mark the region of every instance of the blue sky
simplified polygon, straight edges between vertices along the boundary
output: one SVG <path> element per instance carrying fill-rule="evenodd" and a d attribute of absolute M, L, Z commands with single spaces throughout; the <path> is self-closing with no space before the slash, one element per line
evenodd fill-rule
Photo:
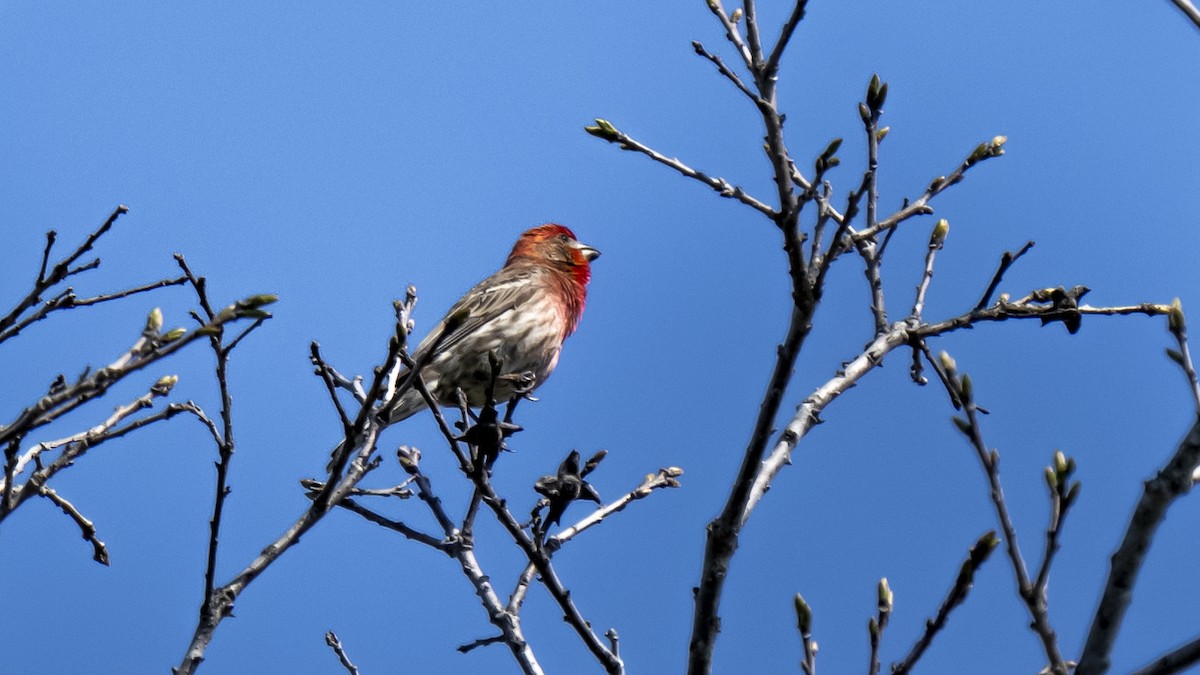
<path fill-rule="evenodd" d="M 682 670 L 705 525 L 722 504 L 788 316 L 785 264 L 774 229 L 756 213 L 581 131 L 595 117 L 607 118 L 638 139 L 767 199 L 773 194 L 756 114 L 689 46 L 695 39 L 733 59 L 704 3 L 368 4 L 220 3 L 168 8 L 155 3 L 12 2 L 0 6 L 0 266 L 0 296 L 11 305 L 29 289 L 47 228 L 74 243 L 122 202 L 132 209 L 97 249 L 105 264 L 76 285 L 89 294 L 174 274 L 171 253 L 183 252 L 220 302 L 263 291 L 281 295 L 272 321 L 239 349 L 232 363 L 238 445 L 218 576 L 229 578 L 306 507 L 297 480 L 319 473 L 340 430 L 306 356 L 312 339 L 343 372 L 365 372 L 384 355 L 392 301 L 410 282 L 419 288 L 419 335 L 468 287 L 498 267 L 519 231 L 544 221 L 564 222 L 605 255 L 595 265 L 587 314 L 536 405 L 524 405 L 514 454 L 500 460 L 495 483 L 524 512 L 536 497 L 529 486 L 573 448 L 611 452 L 593 482 L 611 500 L 663 465 L 682 466 L 684 488 L 646 499 L 559 553 L 558 568 L 593 624 L 617 627 L 631 673 Z M 890 83 L 881 164 L 881 208 L 892 208 L 956 165 L 978 142 L 1005 133 L 1008 155 L 979 167 L 934 205 L 953 227 L 938 264 L 926 316 L 952 316 L 974 304 L 1002 251 L 1038 241 L 1000 288 L 1017 296 L 1042 286 L 1088 284 L 1091 304 L 1182 301 L 1195 308 L 1200 277 L 1195 264 L 1200 35 L 1165 1 L 1138 6 L 814 1 L 782 66 L 780 97 L 795 157 L 814 158 L 834 136 L 847 138 L 832 179 L 841 194 L 858 183 L 864 146 L 855 106 L 874 71 Z M 902 658 L 947 589 L 970 543 L 995 525 L 980 468 L 952 425 L 944 392 L 908 381 L 908 356 L 899 353 L 828 409 L 746 528 L 725 596 L 717 672 L 798 672 L 791 595 L 801 591 L 813 605 L 822 672 L 863 669 L 877 579 L 889 577 L 897 603 L 882 651 L 885 662 Z M 163 672 L 183 656 L 199 600 L 215 454 L 200 426 L 181 418 L 90 453 L 55 486 L 96 523 L 114 558 L 111 569 L 95 564 L 73 525 L 48 504 L 31 502 L 0 528 L 4 606 L 0 641 L 12 672 Z M 1027 558 L 1037 558 L 1047 515 L 1042 470 L 1057 447 L 1077 458 L 1082 488 L 1050 586 L 1051 615 L 1067 655 L 1079 652 L 1108 562 L 1143 481 L 1168 457 L 1193 415 L 1181 374 L 1162 354 L 1171 341 L 1162 319 L 1087 320 L 1078 336 L 1032 323 L 985 326 L 938 341 L 974 379 Z M 344 513 L 334 513 L 247 591 L 209 649 L 202 673 L 339 672 L 322 634 L 335 629 L 364 673 L 515 671 L 500 647 L 459 655 L 453 647 L 492 633 L 472 592 L 451 561 Z M 109 361 L 135 338 L 150 307 L 162 306 L 170 325 L 186 325 L 190 294 L 177 288 L 44 321 L 0 353 L 4 418 L 38 396 L 57 373 Z M 1196 635 L 1196 500 L 1172 509 L 1147 564 L 1113 664 L 1125 671 Z M 924 672 L 1034 673 L 1044 662 L 999 554 L 979 574 L 974 592 L 926 657 Z M 785 415 L 871 338 L 867 290 L 856 258 L 838 264 L 784 407 Z M 177 395 L 216 409 L 208 353 L 196 347 L 71 416 L 41 441 L 91 426 L 167 372 L 181 375 Z M 526 633 L 549 672 L 599 672 L 539 588 L 525 607 Z M 465 494 L 429 416 L 418 416 L 385 434 L 386 457 L 398 443 L 421 447 L 440 493 L 451 503 Z M 902 227 L 884 269 L 895 316 L 908 308 L 932 218 Z M 496 526 L 481 531 L 480 558 L 502 590 L 519 570 L 519 555 Z M 428 526 L 422 505 L 404 502 L 389 513 Z M 787 8 L 762 2 L 763 27 L 779 26 Z M 394 465 L 373 480 L 400 479 Z"/>

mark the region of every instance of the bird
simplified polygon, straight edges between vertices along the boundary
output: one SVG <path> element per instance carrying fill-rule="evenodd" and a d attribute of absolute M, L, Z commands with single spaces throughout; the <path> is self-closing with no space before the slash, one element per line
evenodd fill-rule
<path fill-rule="evenodd" d="M 504 401 L 529 392 L 544 383 L 556 367 L 564 340 L 576 331 L 584 311 L 592 261 L 600 257 L 600 251 L 579 241 L 572 230 L 558 223 L 547 223 L 525 231 L 516 241 L 502 268 L 483 280 L 462 296 L 419 344 L 412 357 L 430 394 L 442 405 L 456 405 L 460 388 L 471 408 L 487 405 L 487 391 L 493 377 L 493 362 L 500 364 L 493 394 L 495 401 Z M 417 388 L 410 385 L 385 405 L 380 417 L 389 425 L 402 421 L 426 408 L 426 401 Z M 412 374 L 402 372 L 396 381 L 402 383 Z"/>

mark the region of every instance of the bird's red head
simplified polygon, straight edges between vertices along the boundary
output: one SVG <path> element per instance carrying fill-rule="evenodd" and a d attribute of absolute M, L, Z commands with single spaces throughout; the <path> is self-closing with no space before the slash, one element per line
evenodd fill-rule
<path fill-rule="evenodd" d="M 511 267 L 533 265 L 553 270 L 557 297 L 562 304 L 564 314 L 567 319 L 563 337 L 572 334 L 582 316 L 586 302 L 586 287 L 590 280 L 590 262 L 600 256 L 599 251 L 578 241 L 571 230 L 559 224 L 548 223 L 531 229 L 523 233 L 516 242 L 504 267 Z"/>
<path fill-rule="evenodd" d="M 582 285 L 586 285 L 590 279 L 590 262 L 600 256 L 599 251 L 578 241 L 570 229 L 559 224 L 549 223 L 531 229 L 523 233 L 516 242 L 507 260 L 506 265 L 523 262 L 531 262 L 551 265 L 569 272 L 572 278 Z"/>

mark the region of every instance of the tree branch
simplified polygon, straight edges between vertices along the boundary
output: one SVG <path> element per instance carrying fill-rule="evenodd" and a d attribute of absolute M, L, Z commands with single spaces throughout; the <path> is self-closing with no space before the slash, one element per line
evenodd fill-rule
<path fill-rule="evenodd" d="M 687 165 L 675 158 L 669 158 L 627 135 L 605 120 L 597 118 L 595 126 L 585 127 L 585 131 L 594 136 L 615 144 L 625 150 L 638 152 L 674 170 L 684 176 L 698 181 L 708 186 L 723 197 L 734 199 L 756 210 L 770 218 L 776 218 L 776 212 L 769 206 L 746 193 L 741 187 L 733 185 L 723 178 L 710 176 Z"/>
<path fill-rule="evenodd" d="M 943 351 L 940 359 L 956 398 L 962 403 L 965 418 L 953 418 L 958 429 L 965 435 L 975 451 L 988 480 L 990 496 L 1004 537 L 1006 548 L 1017 583 L 1019 595 L 1024 602 L 1032 618 L 1031 627 L 1040 639 L 1049 662 L 1049 670 L 1056 675 L 1068 675 L 1068 667 L 1059 650 L 1056 634 L 1049 622 L 1047 599 L 1044 586 L 1035 586 L 1030 579 L 1017 539 L 1017 534 L 1007 507 L 999 476 L 999 456 L 996 450 L 987 448 L 978 419 L 978 408 L 974 400 L 971 381 L 968 375 L 959 376 L 954 361 Z M 1052 551 L 1048 551 L 1046 562 L 1047 568 Z M 1062 477 L 1064 483 L 1069 472 L 1064 471 Z"/>
<path fill-rule="evenodd" d="M 1200 28 L 1200 10 L 1188 0 L 1170 0 L 1197 28 Z"/>
<path fill-rule="evenodd" d="M 1197 419 L 1172 456 L 1153 478 L 1145 482 L 1143 494 L 1135 507 L 1121 544 L 1113 555 L 1109 574 L 1076 670 L 1076 675 L 1096 675 L 1109 671 L 1111 651 L 1126 611 L 1133 598 L 1133 589 L 1154 536 L 1172 503 L 1192 488 L 1194 474 L 1200 466 L 1200 403 L 1197 403 Z M 1186 352 L 1186 326 L 1182 310 L 1177 303 L 1170 308 L 1169 327 L 1183 349 L 1181 366 L 1194 372 Z"/>

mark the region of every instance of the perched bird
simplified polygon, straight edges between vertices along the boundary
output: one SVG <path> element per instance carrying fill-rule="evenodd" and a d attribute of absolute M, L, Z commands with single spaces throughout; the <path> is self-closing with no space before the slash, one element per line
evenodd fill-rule
<path fill-rule="evenodd" d="M 601 252 L 578 241 L 570 229 L 553 223 L 531 228 L 518 238 L 503 267 L 467 292 L 423 340 L 412 355 L 415 362 L 424 364 L 420 373 L 432 396 L 445 405 L 457 405 L 456 389 L 462 388 L 471 407 L 485 406 L 486 390 L 492 378 L 491 357 L 500 363 L 500 375 L 496 383 L 495 399 L 500 402 L 544 383 L 557 364 L 564 339 L 575 331 L 585 308 L 586 288 L 591 276 L 590 264 Z M 408 418 L 427 406 L 418 390 L 409 388 L 391 403 L 381 417 L 389 424 Z"/>

